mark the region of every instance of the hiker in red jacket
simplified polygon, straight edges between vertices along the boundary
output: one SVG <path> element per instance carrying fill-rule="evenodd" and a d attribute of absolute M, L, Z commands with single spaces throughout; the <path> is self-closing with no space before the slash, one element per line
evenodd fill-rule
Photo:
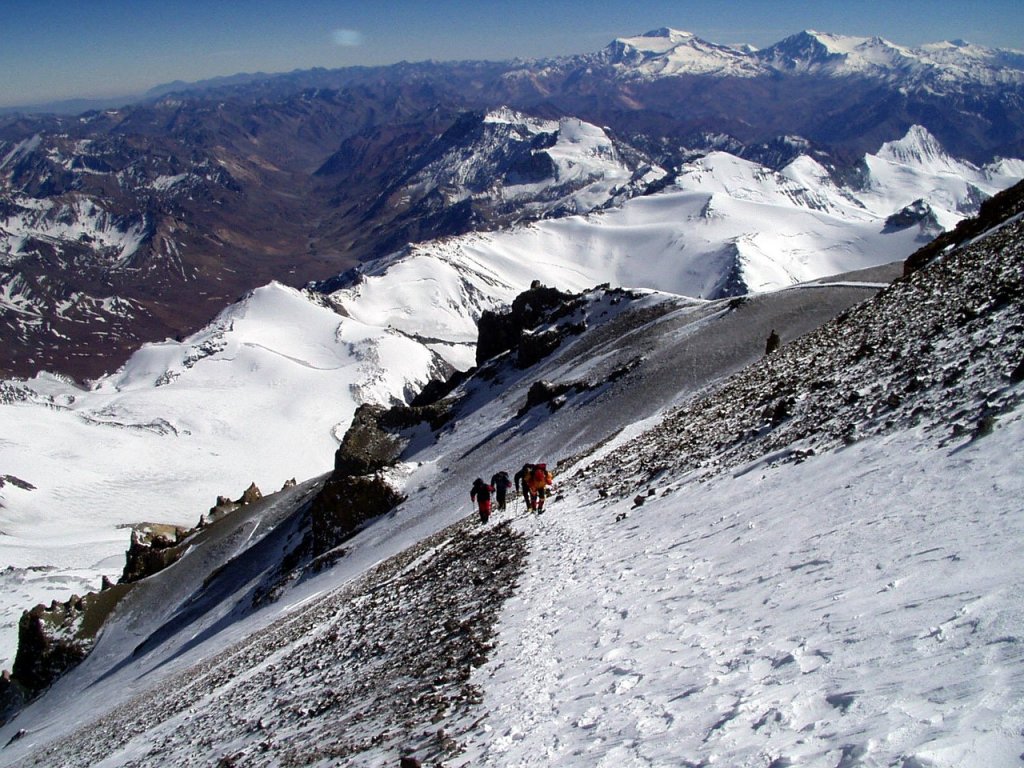
<path fill-rule="evenodd" d="M 534 511 L 538 514 L 542 514 L 549 487 L 553 482 L 553 474 L 547 470 L 546 464 L 526 464 L 514 477 L 516 489 L 519 490 L 521 482 L 524 500 L 528 509 Z"/>
<path fill-rule="evenodd" d="M 477 478 L 474 482 L 470 492 L 471 500 L 477 503 L 481 523 L 488 523 L 491 508 L 491 494 L 495 489 L 491 486 L 487 485 L 481 478 Z"/>

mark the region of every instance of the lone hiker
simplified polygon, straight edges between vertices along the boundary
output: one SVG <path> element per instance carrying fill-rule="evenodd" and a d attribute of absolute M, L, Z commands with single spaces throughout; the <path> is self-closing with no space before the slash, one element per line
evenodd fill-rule
<path fill-rule="evenodd" d="M 470 492 L 471 500 L 477 502 L 481 523 L 488 523 L 491 508 L 491 504 L 490 495 L 494 488 L 486 484 L 481 478 L 477 478 L 474 482 Z"/>
<path fill-rule="evenodd" d="M 546 464 L 524 464 L 523 468 L 514 476 L 515 484 L 517 491 L 521 486 L 525 503 L 528 509 L 535 511 L 539 514 L 543 513 L 545 499 L 548 494 L 548 487 L 553 483 L 553 475 L 546 469 Z"/>
<path fill-rule="evenodd" d="M 512 482 L 509 478 L 508 474 L 505 470 L 500 470 L 492 476 L 490 483 L 495 491 L 498 511 L 504 511 L 506 507 L 507 490 L 512 486 Z"/>

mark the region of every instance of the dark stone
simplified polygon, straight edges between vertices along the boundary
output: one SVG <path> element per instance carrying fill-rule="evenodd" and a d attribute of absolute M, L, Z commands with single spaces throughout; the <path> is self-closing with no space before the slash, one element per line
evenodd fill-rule
<path fill-rule="evenodd" d="M 1010 381 L 1015 384 L 1018 384 L 1024 381 L 1024 358 L 1021 361 L 1011 373 L 1010 376 Z"/>
<path fill-rule="evenodd" d="M 390 511 L 405 498 L 396 491 L 379 475 L 331 478 L 312 502 L 311 511 L 313 546 L 314 555 L 319 555 L 335 547 L 347 539 L 369 520 Z"/>
<path fill-rule="evenodd" d="M 519 410 L 518 415 L 522 416 L 532 408 L 537 405 L 545 403 L 551 403 L 574 387 L 570 384 L 555 384 L 541 380 L 533 383 L 530 388 L 527 395 L 527 400 L 524 406 Z"/>
<path fill-rule="evenodd" d="M 516 366 L 522 369 L 528 368 L 546 357 L 556 350 L 565 336 L 559 329 L 550 329 L 544 332 L 536 333 L 522 332 L 517 344 L 517 351 Z"/>
<path fill-rule="evenodd" d="M 453 391 L 456 387 L 467 379 L 472 371 L 455 371 L 447 380 L 434 379 L 427 383 L 420 392 L 409 404 L 413 407 L 420 407 L 435 404 Z"/>
<path fill-rule="evenodd" d="M 352 422 L 335 455 L 334 476 L 362 475 L 372 473 L 392 464 L 399 456 L 401 449 L 401 441 L 394 435 L 387 433 L 381 427 L 380 420 L 386 410 L 378 406 L 364 404 L 356 410 Z"/>
<path fill-rule="evenodd" d="M 255 502 L 263 498 L 262 493 L 253 481 L 243 493 L 242 495 L 235 503 L 243 505 L 247 505 Z"/>
<path fill-rule="evenodd" d="M 478 338 L 476 360 L 478 365 L 504 352 L 511 350 L 519 345 L 523 332 L 536 327 L 543 321 L 549 322 L 564 316 L 574 308 L 574 296 L 540 284 L 535 280 L 531 288 L 517 296 L 512 305 L 507 311 L 500 312 L 484 310 L 478 323 Z"/>
<path fill-rule="evenodd" d="M 183 555 L 186 548 L 184 541 L 196 529 L 188 530 L 174 526 L 150 524 L 143 524 L 133 528 L 129 548 L 126 552 L 126 562 L 119 583 L 132 583 L 157 573 L 175 562 Z"/>

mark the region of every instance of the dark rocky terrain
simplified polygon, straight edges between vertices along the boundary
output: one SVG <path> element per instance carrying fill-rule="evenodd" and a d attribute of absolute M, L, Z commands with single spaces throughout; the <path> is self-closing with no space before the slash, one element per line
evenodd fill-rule
<path fill-rule="evenodd" d="M 185 764 L 197 758 L 218 765 L 306 766 L 326 761 L 335 765 L 357 765 L 373 759 L 398 761 L 398 755 L 415 754 L 432 765 L 458 753 L 460 733 L 473 727 L 480 693 L 469 681 L 471 671 L 482 664 L 493 644 L 495 622 L 503 602 L 511 593 L 526 553 L 525 540 L 506 524 L 480 530 L 465 521 L 443 531 L 371 571 L 341 591 L 289 616 L 287 621 L 238 644 L 120 708 L 66 740 L 34 755 L 27 765 L 89 766 L 103 760 L 134 738 L 164 724 L 179 723 L 153 739 L 146 751 L 124 761 L 123 765 Z M 213 691 L 223 692 L 222 706 L 197 716 L 192 712 Z M 237 734 L 237 745 L 224 736 L 228 731 Z"/>

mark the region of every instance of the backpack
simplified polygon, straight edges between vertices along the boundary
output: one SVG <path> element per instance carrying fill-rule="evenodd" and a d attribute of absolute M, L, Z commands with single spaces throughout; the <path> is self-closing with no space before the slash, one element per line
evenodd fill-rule
<path fill-rule="evenodd" d="M 535 484 L 546 484 L 547 480 L 547 475 L 546 464 L 535 464 L 532 469 L 532 479 Z"/>

